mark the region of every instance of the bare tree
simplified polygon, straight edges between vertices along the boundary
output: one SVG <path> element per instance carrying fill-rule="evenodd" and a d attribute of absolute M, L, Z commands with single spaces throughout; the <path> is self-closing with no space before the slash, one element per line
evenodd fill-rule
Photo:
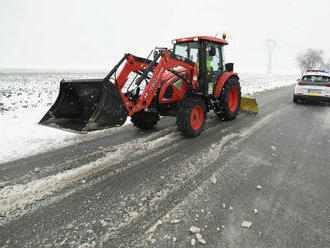
<path fill-rule="evenodd" d="M 323 50 L 319 49 L 314 49 L 310 48 L 304 53 L 300 53 L 296 58 L 297 64 L 301 71 L 301 74 L 303 74 L 306 70 L 311 69 L 319 69 L 324 65 L 323 54 L 324 54 Z"/>

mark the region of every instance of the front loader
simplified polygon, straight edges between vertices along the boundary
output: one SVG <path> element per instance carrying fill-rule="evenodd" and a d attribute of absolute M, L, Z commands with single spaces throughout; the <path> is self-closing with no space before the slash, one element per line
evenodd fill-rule
<path fill-rule="evenodd" d="M 83 133 L 123 125 L 129 115 L 133 124 L 140 129 L 150 129 L 155 126 L 161 116 L 173 116 L 177 118 L 177 126 L 182 135 L 189 137 L 198 136 L 203 130 L 205 125 L 206 113 L 212 110 L 223 120 L 234 120 L 240 108 L 246 112 L 258 113 L 257 103 L 254 98 L 242 97 L 238 74 L 233 71 L 233 63 L 223 64 L 223 47 L 228 44 L 223 35 L 223 39 L 204 36 L 197 36 L 173 40 L 173 49 L 157 48 L 153 50 L 153 59 L 149 59 L 151 53 L 147 59 L 128 54 L 123 57 L 104 79 L 91 79 L 67 81 L 62 80 L 60 84 L 60 93 L 55 103 L 41 120 L 40 124 Z"/>

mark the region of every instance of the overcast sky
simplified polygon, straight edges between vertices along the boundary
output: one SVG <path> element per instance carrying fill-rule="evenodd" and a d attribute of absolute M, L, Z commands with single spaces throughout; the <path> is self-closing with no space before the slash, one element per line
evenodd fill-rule
<path fill-rule="evenodd" d="M 171 39 L 199 35 L 207 35 L 212 36 L 226 32 L 229 44 L 226 48 L 227 62 L 234 62 L 236 72 L 259 72 L 263 73 L 267 71 L 267 50 L 266 39 L 270 37 L 277 42 L 273 57 L 273 73 L 298 73 L 295 63 L 295 58 L 298 52 L 302 52 L 309 48 L 323 49 L 330 58 L 330 0 L 243 0 L 239 1 L 231 0 L 186 0 L 167 0 L 159 1 L 155 0 L 123 1 L 97 0 L 0 0 L 0 68 L 46 68 L 69 69 L 104 69 L 112 67 L 127 51 L 145 58 L 155 46 L 162 46 L 171 47 Z"/>

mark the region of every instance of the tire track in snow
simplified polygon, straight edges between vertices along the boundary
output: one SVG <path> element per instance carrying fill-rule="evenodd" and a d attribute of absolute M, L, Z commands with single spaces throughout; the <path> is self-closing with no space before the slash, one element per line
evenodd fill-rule
<path fill-rule="evenodd" d="M 106 156 L 99 159 L 94 162 L 69 170 L 53 175 L 49 176 L 23 184 L 18 184 L 4 187 L 0 191 L 0 216 L 12 217 L 18 215 L 18 210 L 22 210 L 37 201 L 43 200 L 53 194 L 76 182 L 94 174 L 107 169 L 129 158 L 131 158 L 148 150 L 153 150 L 161 147 L 167 144 L 170 144 L 178 138 L 171 130 L 165 129 L 144 138 L 142 138 L 113 147 L 111 147 L 113 151 L 106 154 Z"/>
<path fill-rule="evenodd" d="M 7 178 L 7 180 L 0 180 L 0 188 L 7 186 L 18 184 L 25 184 L 29 181 L 41 179 L 41 178 L 59 173 L 64 170 L 73 169 L 96 160 L 104 156 L 113 150 L 115 146 L 104 147 L 100 146 L 95 151 L 81 152 L 75 156 L 67 158 L 67 156 L 65 156 L 61 159 L 55 162 L 52 162 L 46 166 L 43 166 L 42 164 L 34 166 L 30 166 L 31 163 L 27 162 L 18 165 L 14 164 L 14 167 L 20 168 L 22 166 L 28 166 L 32 167 L 28 170 L 24 170 L 24 175 L 22 172 L 18 177 L 17 172 L 15 176 L 6 170 L 12 170 L 13 165 L 9 165 L 4 167 L 5 168 L 0 168 L 2 178 Z M 217 115 L 211 114 L 206 121 L 206 126 L 204 132 L 205 133 L 209 132 L 220 126 L 225 126 L 226 122 L 220 121 Z M 116 133 L 125 129 L 122 127 L 118 128 L 111 129 L 106 132 L 96 134 L 89 137 L 82 137 L 79 143 L 76 143 L 75 146 L 79 146 L 79 144 L 90 141 L 94 139 L 96 140 L 105 136 Z M 165 135 L 170 133 L 174 131 L 176 132 L 176 127 L 175 123 L 171 123 L 167 128 L 163 128 L 159 130 L 155 130 L 151 133 L 146 135 L 144 138 L 148 139 L 148 137 L 154 137 L 158 135 Z M 133 125 L 129 124 L 124 127 L 129 127 Z M 126 142 L 135 141 L 132 139 Z"/>
<path fill-rule="evenodd" d="M 52 194 L 61 190 L 82 179 L 118 164 L 129 157 L 138 155 L 149 148 L 155 149 L 179 139 L 183 139 L 176 131 L 175 124 L 172 127 L 166 128 L 136 140 L 131 140 L 123 144 L 116 146 L 112 146 L 84 155 L 81 157 L 64 161 L 62 164 L 66 164 L 76 161 L 83 161 L 83 158 L 96 154 L 104 153 L 104 157 L 100 158 L 93 162 L 80 166 L 76 168 L 55 174 L 44 176 L 26 183 L 11 184 L 11 182 L 7 181 L 4 187 L 0 190 L 0 223 L 8 222 L 2 218 L 5 217 L 9 217 L 22 216 L 22 211 L 27 212 L 27 207 L 33 203 L 42 201 L 48 199 Z M 219 120 L 217 116 L 212 116 L 206 121 L 211 125 L 206 127 L 204 131 L 208 132 L 219 126 Z M 15 181 L 26 180 L 27 174 L 18 179 L 16 177 Z M 117 173 L 127 168 L 117 168 L 115 173 Z M 223 129 L 225 132 L 227 129 Z M 143 158 L 147 159 L 148 157 Z"/>

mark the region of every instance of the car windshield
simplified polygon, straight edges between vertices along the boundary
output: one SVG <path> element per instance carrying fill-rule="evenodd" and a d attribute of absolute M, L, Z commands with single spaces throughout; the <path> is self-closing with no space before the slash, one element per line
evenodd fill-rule
<path fill-rule="evenodd" d="M 302 80 L 305 81 L 318 82 L 322 82 L 326 81 L 329 82 L 330 80 L 330 78 L 326 76 L 318 75 L 306 75 L 302 77 Z"/>

